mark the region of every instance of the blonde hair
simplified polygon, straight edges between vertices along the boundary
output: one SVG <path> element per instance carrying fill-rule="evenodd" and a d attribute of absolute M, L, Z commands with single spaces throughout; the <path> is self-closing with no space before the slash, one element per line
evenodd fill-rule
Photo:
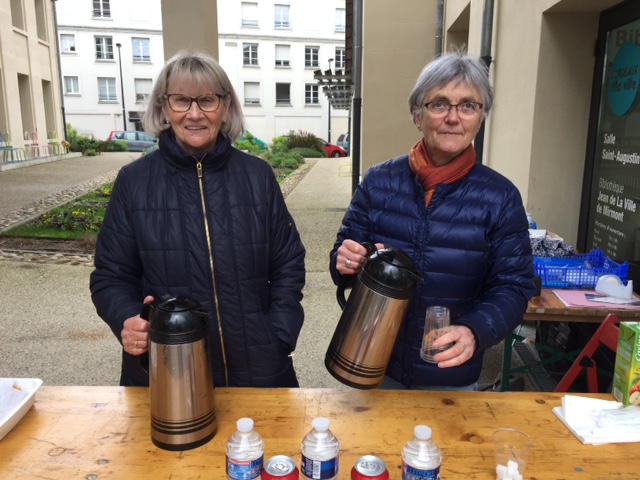
<path fill-rule="evenodd" d="M 191 82 L 197 87 L 211 88 L 217 92 L 226 95 L 221 101 L 227 105 L 228 115 L 222 126 L 221 132 L 233 142 L 243 136 L 245 129 L 244 118 L 239 100 L 226 73 L 217 61 L 210 55 L 202 51 L 190 52 L 184 50 L 179 52 L 166 62 L 156 81 L 150 97 L 150 101 L 144 116 L 143 123 L 146 132 L 157 138 L 162 131 L 166 130 L 171 126 L 166 122 L 163 108 L 166 103 L 166 96 L 170 79 L 175 78 Z"/>

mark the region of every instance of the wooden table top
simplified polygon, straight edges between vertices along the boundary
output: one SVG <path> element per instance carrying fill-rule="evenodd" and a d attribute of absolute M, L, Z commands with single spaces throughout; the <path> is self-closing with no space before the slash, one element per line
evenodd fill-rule
<path fill-rule="evenodd" d="M 524 321 L 531 320 L 553 321 L 564 322 L 577 322 L 600 323 L 604 320 L 608 313 L 614 313 L 623 320 L 633 321 L 634 320 L 640 321 L 640 309 L 633 309 L 635 310 L 617 308 L 613 305 L 607 308 L 569 307 L 564 304 L 555 294 L 552 289 L 542 289 L 540 297 L 533 297 L 529 302 L 527 310 L 524 316 Z"/>
<path fill-rule="evenodd" d="M 43 386 L 37 392 L 34 406 L 0 443 L 0 477 L 14 480 L 39 478 L 54 479 L 225 479 L 225 442 L 234 431 L 237 419 L 246 416 L 254 419 L 256 429 L 265 439 L 265 459 L 277 454 L 292 456 L 300 465 L 300 443 L 316 416 L 330 418 L 332 430 L 339 439 L 341 451 L 339 479 L 347 480 L 355 460 L 365 454 L 375 454 L 385 461 L 392 479 L 401 479 L 401 448 L 411 438 L 415 424 L 426 424 L 432 428 L 434 440 L 443 451 L 441 479 L 495 479 L 495 467 L 491 434 L 499 427 L 514 427 L 530 435 L 535 443 L 529 459 L 525 479 L 639 479 L 637 464 L 632 460 L 637 454 L 637 444 L 582 445 L 551 411 L 561 403 L 562 394 L 535 392 L 502 393 L 308 389 L 216 389 L 216 401 L 219 411 L 219 431 L 207 445 L 185 452 L 169 452 L 155 447 L 150 438 L 148 388 Z M 587 395 L 610 400 L 610 395 Z"/>

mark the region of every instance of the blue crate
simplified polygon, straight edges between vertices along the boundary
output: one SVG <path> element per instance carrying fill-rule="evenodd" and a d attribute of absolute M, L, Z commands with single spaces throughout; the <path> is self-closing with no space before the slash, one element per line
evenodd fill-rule
<path fill-rule="evenodd" d="M 587 254 L 576 254 L 563 257 L 534 257 L 534 266 L 535 274 L 542 279 L 542 288 L 575 289 L 591 289 L 595 288 L 598 278 L 604 275 L 617 275 L 622 281 L 626 283 L 628 272 L 628 262 L 619 264 L 605 257 L 601 249 L 596 249 Z"/>

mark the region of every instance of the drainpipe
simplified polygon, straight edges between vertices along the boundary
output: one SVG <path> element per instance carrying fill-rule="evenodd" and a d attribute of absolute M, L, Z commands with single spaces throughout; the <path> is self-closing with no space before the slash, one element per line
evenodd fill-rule
<path fill-rule="evenodd" d="M 66 119 L 64 101 L 63 76 L 61 68 L 60 49 L 59 42 L 59 38 L 56 7 L 55 2 L 58 0 L 52 0 L 52 4 L 54 19 L 55 36 L 56 54 L 57 64 L 59 76 L 60 95 L 61 109 L 63 124 L 64 140 L 68 142 L 68 138 L 66 124 Z"/>
<path fill-rule="evenodd" d="M 437 3 L 436 26 L 435 49 L 435 56 L 437 57 L 441 55 L 443 46 L 443 4 L 444 0 L 438 0 Z"/>
<path fill-rule="evenodd" d="M 491 56 L 492 36 L 494 15 L 494 0 L 485 0 L 482 23 L 481 42 L 480 59 L 487 69 L 487 75 L 493 58 Z M 482 163 L 485 128 L 485 122 L 483 121 L 474 142 L 474 146 L 476 153 L 476 163 Z"/>
<path fill-rule="evenodd" d="M 359 183 L 360 172 L 361 134 L 362 76 L 362 42 L 363 8 L 363 0 L 353 0 L 353 73 L 354 87 L 353 110 L 353 130 L 349 140 L 352 157 L 352 193 L 354 193 Z"/>

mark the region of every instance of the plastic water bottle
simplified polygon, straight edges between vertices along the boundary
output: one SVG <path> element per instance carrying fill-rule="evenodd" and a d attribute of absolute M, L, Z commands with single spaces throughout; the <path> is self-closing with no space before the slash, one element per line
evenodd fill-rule
<path fill-rule="evenodd" d="M 301 469 L 302 478 L 329 480 L 338 478 L 339 466 L 339 441 L 329 429 L 329 419 L 322 417 L 318 417 L 313 420 L 312 425 L 312 430 L 303 438 L 301 446 Z"/>
<path fill-rule="evenodd" d="M 441 451 L 431 438 L 432 430 L 428 427 L 423 425 L 419 425 L 414 428 L 414 437 L 404 445 L 402 452 L 402 480 L 419 480 L 428 479 L 439 480 L 442 455 Z"/>
<path fill-rule="evenodd" d="M 249 480 L 261 477 L 264 455 L 264 442 L 262 438 L 254 429 L 254 421 L 250 418 L 242 418 L 237 421 L 237 431 L 227 440 L 226 450 L 227 478 L 238 480 Z"/>

